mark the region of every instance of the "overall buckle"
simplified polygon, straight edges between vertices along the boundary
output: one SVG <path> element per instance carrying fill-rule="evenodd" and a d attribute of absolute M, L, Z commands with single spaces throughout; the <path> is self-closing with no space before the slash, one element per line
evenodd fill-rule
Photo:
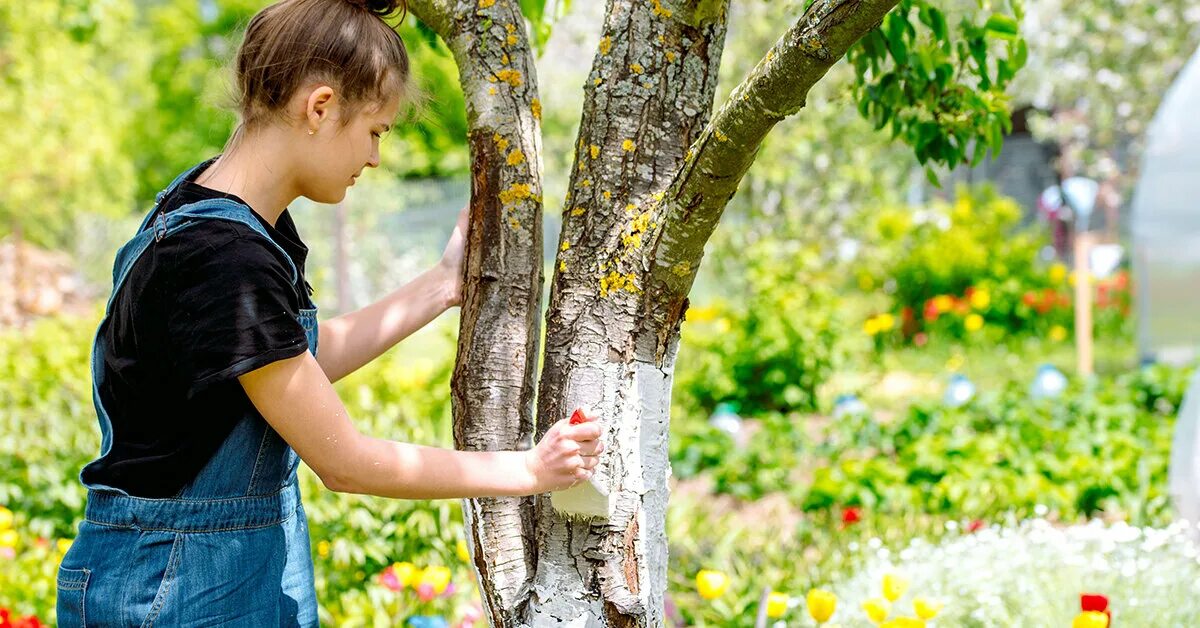
<path fill-rule="evenodd" d="M 154 222 L 155 241 L 157 242 L 161 241 L 163 237 L 165 237 L 167 229 L 165 218 L 163 214 L 159 212 Z"/>

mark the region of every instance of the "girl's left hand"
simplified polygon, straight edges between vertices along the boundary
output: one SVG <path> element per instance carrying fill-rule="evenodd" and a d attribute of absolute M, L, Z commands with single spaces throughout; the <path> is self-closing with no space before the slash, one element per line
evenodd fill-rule
<path fill-rule="evenodd" d="M 446 246 L 439 264 L 443 268 L 446 279 L 447 305 L 452 307 L 460 305 L 462 301 L 463 281 L 463 264 L 466 239 L 469 229 L 469 204 L 460 211 L 457 222 Z"/>

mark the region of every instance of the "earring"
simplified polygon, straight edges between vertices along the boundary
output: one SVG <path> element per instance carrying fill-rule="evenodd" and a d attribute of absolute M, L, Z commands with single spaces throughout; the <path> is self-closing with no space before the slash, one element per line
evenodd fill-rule
<path fill-rule="evenodd" d="M 311 129 L 308 132 L 309 135 L 313 135 L 315 134 L 315 130 Z"/>

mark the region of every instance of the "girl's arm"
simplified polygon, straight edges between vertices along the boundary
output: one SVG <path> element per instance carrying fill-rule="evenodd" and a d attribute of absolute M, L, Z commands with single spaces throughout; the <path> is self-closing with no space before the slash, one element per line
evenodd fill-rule
<path fill-rule="evenodd" d="M 575 482 L 590 477 L 602 451 L 599 426 L 592 419 L 572 426 L 565 418 L 554 425 L 533 449 L 522 451 L 470 452 L 443 449 L 373 438 L 359 433 L 350 421 L 345 408 L 319 364 L 308 351 L 300 355 L 264 366 L 238 378 L 254 406 L 330 490 L 397 498 L 428 499 L 530 495 L 567 488 Z"/>
<path fill-rule="evenodd" d="M 454 281 L 450 275 L 459 269 L 450 269 L 440 263 L 382 299 L 366 307 L 320 323 L 319 332 L 320 347 L 317 361 L 330 382 L 335 382 L 371 361 L 405 338 L 424 326 L 455 304 Z"/>

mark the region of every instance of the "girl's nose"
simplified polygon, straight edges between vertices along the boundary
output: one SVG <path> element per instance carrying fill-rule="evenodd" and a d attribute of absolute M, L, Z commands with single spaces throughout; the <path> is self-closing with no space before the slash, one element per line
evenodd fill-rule
<path fill-rule="evenodd" d="M 380 154 L 378 148 L 373 148 L 368 161 L 367 166 L 374 168 L 378 167 L 380 163 Z"/>

